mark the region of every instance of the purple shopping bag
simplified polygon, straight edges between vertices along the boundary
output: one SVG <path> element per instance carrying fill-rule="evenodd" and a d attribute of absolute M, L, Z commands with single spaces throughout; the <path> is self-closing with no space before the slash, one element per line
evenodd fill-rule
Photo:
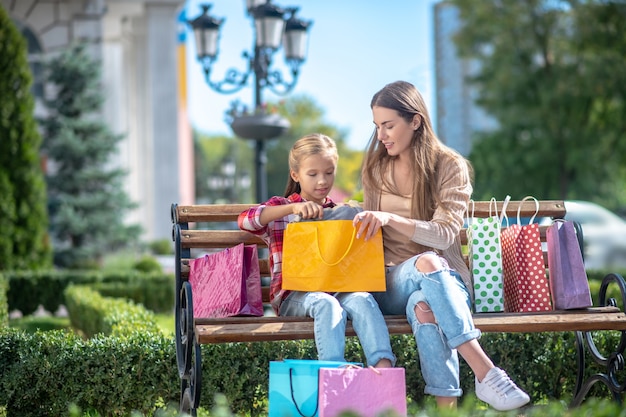
<path fill-rule="evenodd" d="M 194 318 L 211 317 L 215 318 L 242 315 L 263 316 L 261 285 L 257 249 L 256 245 L 246 245 L 242 243 L 234 247 L 225 249 L 219 252 L 208 254 L 190 261 L 189 279 L 194 297 L 193 308 Z"/>
<path fill-rule="evenodd" d="M 557 220 L 547 229 L 546 234 L 550 290 L 555 308 L 560 310 L 583 308 L 593 306 L 587 277 L 582 256 L 573 223 L 569 221 Z"/>
<path fill-rule="evenodd" d="M 323 367 L 319 372 L 319 417 L 336 417 L 345 412 L 351 412 L 362 417 L 374 417 L 385 412 L 392 412 L 399 416 L 407 416 L 405 372 L 404 368 L 375 368 L 371 367 L 365 368 L 350 366 L 332 369 Z"/>

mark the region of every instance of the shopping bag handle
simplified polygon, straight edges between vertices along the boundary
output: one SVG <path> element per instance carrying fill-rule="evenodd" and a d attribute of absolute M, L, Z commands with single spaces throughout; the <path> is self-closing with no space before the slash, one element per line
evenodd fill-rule
<path fill-rule="evenodd" d="M 468 200 L 467 214 L 468 212 L 468 226 L 471 226 L 475 217 L 475 203 L 473 199 Z M 495 197 L 491 197 L 489 204 L 489 217 L 498 217 L 497 206 L 497 201 Z M 471 209 L 471 214 L 469 213 Z"/>
<path fill-rule="evenodd" d="M 292 374 L 293 372 L 293 368 L 290 368 L 289 370 L 290 388 L 292 401 L 295 407 L 299 414 L 303 417 L 312 417 L 316 415 L 318 410 L 319 402 L 320 401 L 316 401 L 316 406 L 314 412 L 309 416 L 306 415 L 302 412 L 295 399 L 294 391 L 293 386 L 293 378 Z"/>
<path fill-rule="evenodd" d="M 323 263 L 329 266 L 335 266 L 339 264 L 346 257 L 350 251 L 352 247 L 356 237 L 356 227 L 353 226 L 352 236 L 350 240 L 348 247 L 341 257 L 335 262 L 329 262 L 325 260 L 321 252 L 319 241 L 318 230 L 316 226 L 315 233 L 315 237 L 317 244 L 317 248 L 318 254 Z"/>
<path fill-rule="evenodd" d="M 539 203 L 537 199 L 535 197 L 531 196 L 525 196 L 521 201 L 519 207 L 518 205 L 517 219 L 518 225 L 521 225 L 520 210 L 521 212 L 522 203 L 525 201 L 530 200 L 534 200 L 536 209 L 535 214 L 533 214 L 529 221 L 529 224 L 532 224 L 536 216 L 539 211 Z"/>

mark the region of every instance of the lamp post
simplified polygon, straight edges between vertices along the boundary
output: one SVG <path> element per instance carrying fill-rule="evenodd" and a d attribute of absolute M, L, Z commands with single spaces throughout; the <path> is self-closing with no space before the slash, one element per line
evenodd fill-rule
<path fill-rule="evenodd" d="M 245 0 L 247 15 L 252 18 L 255 30 L 252 54 L 244 50 L 243 56 L 247 61 L 248 66 L 246 70 L 229 69 L 221 81 L 211 81 L 211 66 L 217 60 L 220 28 L 225 19 L 208 15 L 212 5 L 208 4 L 202 5 L 202 14 L 189 22 L 195 35 L 198 61 L 202 64 L 207 84 L 215 91 L 225 94 L 237 92 L 247 85 L 250 74 L 254 76 L 253 86 L 254 92 L 254 114 L 248 114 L 235 108 L 231 109 L 231 127 L 237 136 L 255 140 L 255 160 L 256 194 L 257 203 L 266 200 L 267 192 L 265 140 L 280 136 L 290 127 L 288 121 L 278 115 L 267 114 L 262 105 L 262 92 L 267 87 L 277 95 L 286 95 L 296 86 L 300 65 L 305 61 L 308 35 L 308 29 L 312 22 L 299 19 L 295 16 L 298 10 L 297 6 L 284 8 L 274 4 L 269 0 Z M 272 56 L 283 46 L 286 63 L 291 71 L 291 81 L 286 80 L 280 71 L 272 69 Z"/>

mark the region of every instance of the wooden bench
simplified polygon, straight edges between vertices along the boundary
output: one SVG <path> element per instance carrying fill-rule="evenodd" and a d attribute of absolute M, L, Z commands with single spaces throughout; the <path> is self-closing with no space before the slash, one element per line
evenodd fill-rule
<path fill-rule="evenodd" d="M 178 368 L 181 381 L 181 411 L 194 415 L 200 399 L 201 385 L 201 363 L 200 346 L 204 344 L 309 339 L 313 339 L 313 322 L 311 318 L 266 316 L 262 317 L 193 318 L 193 295 L 188 281 L 189 261 L 192 257 L 192 250 L 205 251 L 219 250 L 242 243 L 267 247 L 261 239 L 237 228 L 236 221 L 238 214 L 251 206 L 250 204 L 196 205 L 180 206 L 173 203 L 171 211 L 175 247 L 176 295 L 176 348 Z M 618 382 L 616 372 L 623 369 L 626 343 L 626 315 L 617 306 L 616 299 L 606 299 L 607 288 L 612 283 L 619 286 L 623 300 L 626 295 L 626 284 L 621 275 L 609 274 L 604 279 L 600 288 L 599 306 L 581 310 L 555 311 L 536 313 L 474 313 L 475 326 L 483 332 L 553 332 L 576 331 L 576 346 L 578 357 L 577 381 L 572 406 L 579 405 L 595 382 L 602 382 L 609 388 L 615 399 L 620 402 L 626 387 Z M 606 358 L 599 353 L 594 344 L 592 331 L 613 330 L 621 331 L 621 341 L 615 352 Z M 564 201 L 539 201 L 540 209 L 536 217 L 564 218 L 565 213 Z M 512 219 L 517 217 L 519 206 L 521 217 L 531 217 L 535 212 L 535 203 L 531 201 L 512 201 L 508 204 L 507 215 Z M 411 330 L 405 316 L 387 316 L 386 321 L 391 335 L 410 334 Z M 264 277 L 263 294 L 264 302 L 269 302 L 269 265 L 267 257 L 260 257 L 259 263 L 262 277 Z M 585 351 L 591 354 L 594 361 L 601 365 L 604 372 L 595 374 L 585 379 Z M 489 217 L 489 201 L 475 202 L 475 217 Z M 541 240 L 545 242 L 547 226 L 541 226 Z M 460 235 L 462 242 L 466 243 L 466 230 L 461 230 Z M 354 336 L 353 328 L 348 324 L 347 335 Z M 578 227 L 579 243 L 582 247 L 582 233 Z M 547 255 L 544 251 L 544 260 L 547 268 Z M 498 202 L 498 210 L 502 208 L 502 202 Z M 198 224 L 207 227 L 200 230 Z"/>

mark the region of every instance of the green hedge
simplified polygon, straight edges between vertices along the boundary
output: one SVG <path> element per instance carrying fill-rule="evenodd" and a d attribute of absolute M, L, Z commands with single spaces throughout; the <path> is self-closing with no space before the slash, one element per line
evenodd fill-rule
<path fill-rule="evenodd" d="M 97 336 L 86 341 L 71 332 L 55 331 L 30 334 L 12 329 L 5 329 L 0 334 L 0 361 L 3 371 L 0 380 L 0 404 L 5 404 L 8 416 L 66 416 L 69 404 L 75 404 L 84 410 L 96 410 L 101 416 L 128 415 L 134 410 L 147 414 L 154 410 L 157 403 L 178 401 L 179 387 L 175 357 L 171 338 L 158 333 L 136 333 L 131 336 Z"/>
<path fill-rule="evenodd" d="M 65 303 L 73 329 L 79 329 L 88 339 L 99 334 L 110 335 L 124 335 L 128 333 L 156 333 L 160 331 L 152 313 L 142 306 L 126 300 L 117 298 L 104 297 L 98 292 L 86 286 L 69 286 L 65 291 Z"/>
<path fill-rule="evenodd" d="M 177 403 L 179 396 L 179 382 L 173 339 L 158 333 L 135 332 L 122 336 L 98 336 L 86 341 L 75 335 L 59 331 L 31 334 L 5 329 L 0 332 L 0 365 L 4 371 L 0 377 L 0 404 L 7 404 L 8 415 L 31 416 L 61 416 L 71 401 L 84 410 L 95 410 L 102 415 L 127 415 L 133 409 L 149 415 L 161 403 Z M 234 412 L 254 416 L 267 415 L 268 375 L 269 361 L 285 358 L 315 358 L 314 342 L 309 340 L 257 343 L 232 343 L 202 346 L 203 370 L 203 393 L 200 406 L 211 410 L 216 392 L 223 393 L 228 399 Z M 564 333 L 529 334 L 495 334 L 483 335 L 482 344 L 497 364 L 507 370 L 514 380 L 532 396 L 533 405 L 551 400 L 570 401 L 575 380 L 576 367 L 572 334 Z M 414 344 L 411 336 L 393 336 L 392 343 L 400 365 L 406 368 L 407 396 L 411 407 L 421 407 L 429 401 L 423 394 L 424 385 Z M 466 364 L 461 361 L 461 384 L 466 394 L 462 399 L 473 401 L 473 375 Z M 356 338 L 348 338 L 347 359 L 362 362 L 362 353 Z M 593 394 L 603 398 L 611 398 L 597 383 Z"/>
<path fill-rule="evenodd" d="M 6 404 L 8 416 L 60 416 L 65 414 L 69 403 L 74 403 L 84 410 L 96 410 L 101 416 L 128 415 L 132 409 L 149 415 L 160 404 L 175 403 L 180 399 L 174 340 L 158 331 L 151 313 L 135 303 L 105 297 L 89 288 L 73 285 L 64 291 L 71 322 L 83 335 L 94 336 L 87 341 L 71 333 L 58 331 L 30 334 L 8 328 L 0 330 L 0 406 Z M 236 414 L 266 415 L 269 361 L 287 358 L 316 358 L 316 350 L 312 340 L 256 343 L 231 343 L 202 346 L 203 382 L 202 408 L 212 409 L 215 393 L 224 393 Z M 513 334 L 503 333 L 485 333 L 480 343 L 496 364 L 506 370 L 517 383 L 532 396 L 533 405 L 555 399 L 569 404 L 575 383 L 577 365 L 574 333 Z M 423 395 L 424 383 L 419 368 L 419 360 L 412 335 L 392 336 L 392 348 L 398 359 L 398 365 L 406 368 L 407 396 L 411 407 L 423 406 L 433 399 Z M 596 332 L 595 340 L 599 351 L 608 354 L 619 344 L 621 332 Z M 461 360 L 461 385 L 466 394 L 461 401 L 473 400 L 474 376 L 465 362 Z M 346 342 L 346 358 L 351 361 L 365 362 L 358 339 L 351 337 Z M 595 384 L 591 394 L 603 398 L 611 398 L 602 384 Z M 594 364 L 588 361 L 587 376 L 597 371 Z"/>
<path fill-rule="evenodd" d="M 156 272 L 148 273 L 130 270 L 108 271 L 47 270 L 45 271 L 3 271 L 9 282 L 8 301 L 9 311 L 18 310 L 25 316 L 34 313 L 41 304 L 48 312 L 56 312 L 64 302 L 64 290 L 71 284 L 83 284 L 88 285 L 97 290 L 106 296 L 125 298 L 144 305 L 148 309 L 157 312 L 172 312 L 174 307 L 174 293 L 175 287 L 173 274 L 167 274 Z"/>
<path fill-rule="evenodd" d="M 269 361 L 285 358 L 316 358 L 313 340 L 262 343 L 234 343 L 202 346 L 203 368 L 203 394 L 200 405 L 208 409 L 213 406 L 213 395 L 217 392 L 225 394 L 236 413 L 249 413 L 254 416 L 266 414 L 266 401 L 268 393 Z M 534 404 L 554 400 L 571 401 L 576 381 L 576 368 L 575 335 L 571 333 L 541 333 L 537 334 L 485 333 L 481 339 L 481 344 L 496 364 L 506 370 L 517 383 L 528 392 Z M 433 398 L 422 393 L 425 385 L 419 367 L 419 360 L 412 335 L 392 336 L 392 348 L 398 359 L 397 365 L 406 368 L 407 395 L 409 404 L 422 406 Z M 474 397 L 474 376 L 468 365 L 461 359 L 461 386 L 465 393 L 463 400 Z M 364 358 L 357 338 L 347 338 L 346 357 L 349 361 L 363 362 Z M 608 346 L 614 349 L 619 341 L 619 332 L 605 332 L 595 338 L 601 350 Z M 597 383 L 592 392 L 597 397 L 611 399 L 610 393 Z M 589 374 L 597 371 L 593 364 L 587 364 Z"/>
<path fill-rule="evenodd" d="M 156 324 L 153 314 L 142 306 L 120 299 L 108 298 L 85 286 L 69 286 L 65 292 L 66 304 L 73 327 L 89 339 L 85 340 L 73 332 L 54 331 L 31 334 L 10 329 L 3 332 L 0 338 L 0 364 L 4 371 L 0 380 L 0 404 L 6 404 L 8 415 L 25 416 L 58 416 L 65 415 L 71 403 L 85 410 L 95 410 L 101 415 L 127 415 L 133 410 L 148 413 L 156 409 L 157 405 L 178 401 L 179 385 L 173 339 L 163 334 Z"/>

